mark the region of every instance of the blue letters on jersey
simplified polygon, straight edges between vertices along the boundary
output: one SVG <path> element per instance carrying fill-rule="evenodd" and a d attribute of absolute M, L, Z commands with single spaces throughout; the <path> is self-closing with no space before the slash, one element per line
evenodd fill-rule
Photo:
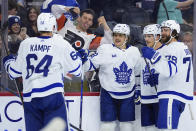
<path fill-rule="evenodd" d="M 120 84 L 124 84 L 122 85 L 129 83 L 130 81 L 130 77 L 132 73 L 132 69 L 130 68 L 129 70 L 127 65 L 123 60 L 123 62 L 120 66 L 119 68 L 121 69 L 115 68 L 113 68 L 113 72 L 115 73 L 116 78 L 116 82 Z"/>

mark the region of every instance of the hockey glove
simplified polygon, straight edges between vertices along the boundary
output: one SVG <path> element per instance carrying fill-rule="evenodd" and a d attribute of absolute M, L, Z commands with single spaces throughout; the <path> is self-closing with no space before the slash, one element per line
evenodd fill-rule
<path fill-rule="evenodd" d="M 141 98 L 141 91 L 139 90 L 135 90 L 134 95 L 134 101 L 136 105 L 138 105 L 142 102 L 140 102 Z"/>
<path fill-rule="evenodd" d="M 10 54 L 10 55 L 4 57 L 3 60 L 3 64 L 6 71 L 7 73 L 8 71 L 8 69 L 11 61 L 15 61 L 16 57 L 14 55 Z"/>
<path fill-rule="evenodd" d="M 71 14 L 73 18 L 73 20 L 76 20 L 79 16 L 79 14 L 74 11 L 74 8 L 70 8 L 72 9 L 69 9 L 69 11 Z"/>
<path fill-rule="evenodd" d="M 87 49 L 82 49 L 78 50 L 78 55 L 81 59 L 82 60 L 82 64 L 83 64 L 88 60 L 89 50 Z"/>
<path fill-rule="evenodd" d="M 160 53 L 155 51 L 153 48 L 147 47 L 143 47 L 142 50 L 143 57 L 149 59 L 153 65 L 154 64 L 157 63 L 161 58 L 161 57 Z"/>
<path fill-rule="evenodd" d="M 155 87 L 153 86 L 158 85 L 158 78 L 159 74 L 158 73 L 150 75 L 148 79 L 147 78 L 147 83 L 150 84 L 151 87 Z"/>

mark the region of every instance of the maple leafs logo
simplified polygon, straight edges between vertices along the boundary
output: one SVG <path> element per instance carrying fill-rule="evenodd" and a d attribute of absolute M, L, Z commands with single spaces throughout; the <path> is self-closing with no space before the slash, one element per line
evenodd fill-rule
<path fill-rule="evenodd" d="M 149 78 L 150 74 L 149 70 L 147 66 L 148 65 L 146 65 L 144 70 L 142 70 L 143 76 L 143 81 L 144 85 L 147 85 L 148 84 L 147 79 Z M 154 74 L 155 73 L 155 69 L 150 69 L 152 74 Z M 149 63 L 148 64 L 149 66 Z"/>
<path fill-rule="evenodd" d="M 124 84 L 122 85 L 129 83 L 130 81 L 130 77 L 132 73 L 132 69 L 130 68 L 129 70 L 127 65 L 123 60 L 123 63 L 118 67 L 120 68 L 113 68 L 113 72 L 115 73 L 116 79 L 115 81 L 120 84 Z"/>

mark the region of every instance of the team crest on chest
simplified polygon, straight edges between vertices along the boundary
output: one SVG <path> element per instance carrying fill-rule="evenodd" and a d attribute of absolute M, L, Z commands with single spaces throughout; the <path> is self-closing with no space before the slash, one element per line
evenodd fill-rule
<path fill-rule="evenodd" d="M 130 68 L 129 70 L 127 64 L 123 61 L 121 65 L 120 64 L 119 68 L 113 68 L 113 71 L 116 77 L 116 80 L 115 81 L 120 84 L 126 84 L 130 82 L 130 77 L 132 73 L 132 69 Z"/>
<path fill-rule="evenodd" d="M 150 74 L 149 70 L 148 69 L 147 64 L 145 67 L 145 70 L 142 70 L 143 76 L 143 81 L 144 85 L 147 85 L 148 84 L 147 79 L 149 78 Z M 154 74 L 155 73 L 155 69 L 151 69 L 151 73 Z M 148 64 L 149 64 L 149 63 L 148 62 Z"/>

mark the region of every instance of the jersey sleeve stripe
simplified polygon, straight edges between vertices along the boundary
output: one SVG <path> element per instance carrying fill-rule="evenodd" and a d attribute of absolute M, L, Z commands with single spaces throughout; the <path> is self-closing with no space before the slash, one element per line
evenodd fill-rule
<path fill-rule="evenodd" d="M 78 77 L 81 76 L 81 73 L 77 74 L 79 75 L 74 75 Z"/>
<path fill-rule="evenodd" d="M 170 78 L 172 75 L 172 64 L 175 66 L 176 70 L 175 74 L 176 72 L 177 74 L 177 68 L 176 64 L 172 61 L 168 61 L 168 63 L 170 71 Z"/>
<path fill-rule="evenodd" d="M 20 74 L 21 76 L 22 72 L 17 71 L 11 67 L 10 66 L 10 70 L 17 74 Z"/>
<path fill-rule="evenodd" d="M 157 95 L 160 96 L 158 95 L 170 94 L 178 96 L 183 98 L 187 100 L 193 100 L 193 96 L 188 96 L 184 94 L 178 92 L 172 91 L 161 91 L 163 92 L 158 92 Z"/>
<path fill-rule="evenodd" d="M 32 89 L 32 91 L 28 93 L 23 93 L 23 97 L 30 97 L 32 93 L 44 92 L 49 90 L 53 88 L 59 87 L 63 87 L 65 86 L 61 83 L 54 83 L 45 87 L 40 88 L 36 88 Z"/>
<path fill-rule="evenodd" d="M 71 71 L 69 71 L 69 73 L 73 73 L 77 71 L 80 67 L 80 64 L 77 68 Z"/>

